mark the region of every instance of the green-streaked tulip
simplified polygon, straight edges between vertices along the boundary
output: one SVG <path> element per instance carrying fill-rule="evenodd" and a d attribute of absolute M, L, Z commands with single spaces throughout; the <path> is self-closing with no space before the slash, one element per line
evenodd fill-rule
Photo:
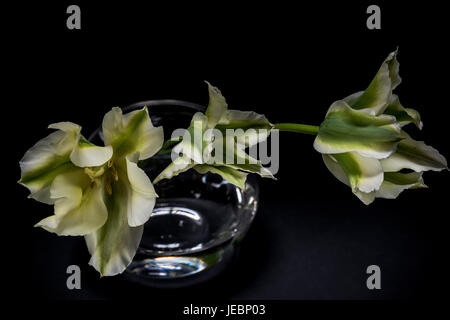
<path fill-rule="evenodd" d="M 54 205 L 54 214 L 42 220 L 36 225 L 59 235 L 85 236 L 89 251 L 92 256 L 90 262 L 103 276 L 115 275 L 124 271 L 134 257 L 142 235 L 143 225 L 150 217 L 157 196 L 150 180 L 143 170 L 137 166 L 137 161 L 149 158 L 159 151 L 163 143 L 163 127 L 153 127 L 147 109 L 137 110 L 124 115 L 120 108 L 114 108 L 104 116 L 102 125 L 105 147 L 94 146 L 81 135 L 81 126 L 67 122 L 54 124 L 49 127 L 58 130 L 40 141 L 26 153 L 20 163 L 22 172 L 21 183 L 31 191 L 31 198 Z"/>
<path fill-rule="evenodd" d="M 393 90 L 401 83 L 396 50 L 388 56 L 367 89 L 337 101 L 331 105 L 320 127 L 309 125 L 290 123 L 271 124 L 263 114 L 228 109 L 227 102 L 219 90 L 208 83 L 209 103 L 205 113 L 197 112 L 193 117 L 186 135 L 178 139 L 168 140 L 164 145 L 164 153 L 173 146 L 172 150 L 180 155 L 155 178 L 154 183 L 192 169 L 202 174 L 209 172 L 217 174 L 230 183 L 244 189 L 248 173 L 256 173 L 263 177 L 275 179 L 270 171 L 247 153 L 245 149 L 265 140 L 273 129 L 315 135 L 314 148 L 321 153 L 325 165 L 336 178 L 350 187 L 353 193 L 365 204 L 370 204 L 377 198 L 395 199 L 403 190 L 426 187 L 422 177 L 424 171 L 440 171 L 448 168 L 446 159 L 434 148 L 414 139 L 404 131 L 404 126 L 413 123 L 422 130 L 422 119 L 416 110 L 404 107 Z M 89 263 L 103 276 L 112 276 L 123 272 L 133 259 L 141 239 L 144 225 L 151 216 L 157 196 L 151 180 L 138 165 L 139 161 L 150 158 L 162 148 L 164 140 L 162 127 L 153 126 L 146 107 L 123 115 L 121 108 L 114 108 L 104 116 L 102 127 L 105 146 L 96 146 L 82 136 L 80 126 L 70 122 L 55 123 L 48 127 L 56 130 L 29 149 L 20 161 L 21 173 L 20 183 L 29 189 L 31 198 L 41 202 L 54 205 L 54 214 L 35 224 L 50 232 L 66 236 L 84 236 L 91 258 Z M 228 130 L 236 130 L 230 137 Z"/>
<path fill-rule="evenodd" d="M 50 195 L 50 188 L 53 181 L 58 175 L 74 170 L 77 166 L 81 167 L 90 166 L 100 166 L 107 162 L 111 157 L 113 152 L 111 146 L 103 147 L 98 147 L 88 142 L 81 134 L 81 127 L 71 122 L 62 122 L 49 125 L 49 129 L 57 129 L 57 130 L 38 142 L 26 152 L 20 162 L 21 172 L 21 178 L 18 182 L 29 189 L 31 193 L 29 197 L 44 203 L 53 204 L 54 200 Z"/>
<path fill-rule="evenodd" d="M 229 110 L 225 98 L 217 88 L 208 83 L 209 93 L 209 103 L 205 114 L 199 112 L 195 114 L 187 131 L 190 135 L 185 138 L 172 149 L 182 155 L 175 160 L 156 177 L 154 183 L 164 179 L 169 179 L 190 169 L 194 169 L 200 173 L 212 172 L 221 175 L 223 179 L 243 189 L 248 173 L 256 173 L 264 177 L 275 179 L 269 170 L 263 167 L 260 162 L 253 158 L 240 148 L 236 144 L 248 147 L 265 140 L 268 136 L 273 126 L 264 115 L 255 113 L 236 110 Z M 223 133 L 223 142 L 224 154 L 234 154 L 234 161 L 227 163 L 229 161 L 209 161 L 212 157 L 211 152 L 213 148 L 213 142 L 203 136 L 208 129 L 216 129 Z M 240 129 L 234 137 L 227 137 L 225 132 L 229 129 Z"/>
<path fill-rule="evenodd" d="M 420 141 L 415 141 L 401 128 L 412 122 L 421 130 L 422 122 L 419 114 L 415 109 L 404 108 L 401 104 L 397 95 L 392 92 L 401 82 L 399 74 L 399 64 L 397 60 L 397 50 L 386 58 L 375 77 L 365 91 L 358 92 L 332 104 L 327 113 L 325 119 L 319 128 L 314 144 L 315 149 L 322 154 L 324 163 L 337 179 L 351 187 L 354 194 L 364 203 L 369 204 L 373 202 L 375 198 L 382 198 L 395 199 L 403 190 L 426 187 L 422 178 L 423 171 L 431 170 L 439 171 L 447 168 L 447 161 L 437 150 Z M 408 169 L 410 173 L 403 173 Z"/>
<path fill-rule="evenodd" d="M 324 120 L 321 125 L 317 136 L 314 142 L 314 146 L 316 150 L 324 154 L 332 154 L 348 152 L 356 152 L 362 156 L 371 157 L 378 159 L 386 158 L 395 151 L 397 143 L 403 139 L 400 127 L 393 116 L 385 115 L 374 116 L 365 110 L 353 110 L 345 101 L 341 100 L 332 104 Z"/>

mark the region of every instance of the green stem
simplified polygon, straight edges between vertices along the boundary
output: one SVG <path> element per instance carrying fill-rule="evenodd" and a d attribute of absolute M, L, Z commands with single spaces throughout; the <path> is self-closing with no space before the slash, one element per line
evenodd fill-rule
<path fill-rule="evenodd" d="M 306 134 L 313 135 L 317 135 L 317 134 L 319 130 L 319 126 L 307 125 L 303 124 L 289 123 L 279 123 L 274 125 L 275 129 L 279 129 L 281 131 L 293 132 Z"/>
<path fill-rule="evenodd" d="M 279 123 L 274 125 L 275 129 L 282 131 L 301 133 L 305 134 L 314 135 L 318 134 L 319 127 L 310 125 L 290 123 Z M 168 140 L 164 143 L 162 147 L 158 153 L 159 155 L 170 154 L 174 145 L 180 142 L 181 136 L 177 138 Z"/>
<path fill-rule="evenodd" d="M 172 149 L 174 145 L 180 142 L 181 138 L 182 137 L 177 137 L 179 138 L 172 139 L 165 141 L 163 145 L 158 153 L 158 154 L 162 155 L 166 154 L 170 154 Z"/>

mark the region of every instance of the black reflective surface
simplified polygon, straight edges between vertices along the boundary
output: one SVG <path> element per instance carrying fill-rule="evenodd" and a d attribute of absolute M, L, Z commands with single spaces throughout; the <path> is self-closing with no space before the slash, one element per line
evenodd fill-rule
<path fill-rule="evenodd" d="M 175 290 L 150 290 L 124 281 L 120 278 L 102 278 L 87 264 L 89 256 L 82 238 L 57 237 L 33 226 L 36 222 L 52 213 L 52 208 L 25 198 L 29 192 L 15 183 L 21 175 L 17 163 L 25 151 L 48 132 L 45 127 L 50 123 L 69 120 L 83 125 L 83 133 L 87 135 L 98 127 L 104 114 L 112 107 L 150 99 L 181 99 L 204 105 L 209 101 L 204 78 L 221 89 L 231 108 L 263 113 L 273 122 L 289 121 L 320 124 L 330 103 L 366 87 L 386 55 L 399 46 L 400 71 L 403 81 L 397 91 L 404 105 L 420 110 L 424 123 L 423 132 L 410 128 L 413 137 L 428 142 L 449 159 L 448 56 L 446 11 L 437 4 L 382 4 L 382 30 L 370 31 L 365 28 L 366 4 L 305 4 L 299 9 L 292 4 L 242 6 L 220 4 L 213 20 L 209 6 L 184 5 L 161 8 L 157 6 L 95 6 L 83 2 L 85 24 L 80 33 L 69 33 L 65 28 L 65 5 L 39 4 L 35 18 L 40 17 L 40 28 L 27 28 L 23 56 L 18 63 L 23 72 L 10 80 L 20 89 L 11 108 L 7 110 L 8 141 L 12 154 L 7 173 L 7 197 L 4 213 L 13 222 L 4 225 L 5 242 L 4 277 L 11 285 L 10 295 L 22 299 L 133 299 L 137 298 L 174 299 L 214 298 L 257 299 L 402 299 L 415 298 L 426 300 L 444 298 L 440 291 L 447 288 L 448 225 L 447 221 L 449 173 L 427 173 L 424 177 L 429 189 L 406 191 L 396 200 L 378 200 L 367 208 L 329 173 L 312 146 L 312 137 L 286 133 L 281 135 L 280 171 L 276 182 L 265 180 L 261 183 L 259 211 L 232 267 L 215 280 L 199 286 Z M 66 267 L 71 264 L 81 265 L 83 290 L 71 291 L 66 288 Z M 366 267 L 374 263 L 382 269 L 382 291 L 369 291 L 366 286 Z M 16 37 L 15 43 L 21 48 L 23 37 Z"/>

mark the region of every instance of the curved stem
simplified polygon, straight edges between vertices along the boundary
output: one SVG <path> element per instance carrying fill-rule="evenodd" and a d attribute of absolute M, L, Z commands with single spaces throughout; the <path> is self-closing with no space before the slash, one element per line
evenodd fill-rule
<path fill-rule="evenodd" d="M 278 123 L 274 125 L 275 129 L 282 131 L 300 133 L 304 134 L 315 135 L 318 133 L 319 127 L 317 126 L 301 124 L 291 123 Z M 180 142 L 181 137 L 176 137 L 178 138 L 168 140 L 164 143 L 158 154 L 162 155 L 171 153 L 171 151 L 174 145 Z"/>
<path fill-rule="evenodd" d="M 279 124 L 274 124 L 275 128 L 281 131 L 293 132 L 306 134 L 313 135 L 317 135 L 317 134 L 319 130 L 319 126 L 307 125 L 303 124 L 289 123 L 277 123 Z"/>
<path fill-rule="evenodd" d="M 163 145 L 158 153 L 158 154 L 163 155 L 163 154 L 167 154 L 171 153 L 171 151 L 174 145 L 180 142 L 181 138 L 182 137 L 178 137 L 174 139 L 172 139 L 165 141 Z"/>

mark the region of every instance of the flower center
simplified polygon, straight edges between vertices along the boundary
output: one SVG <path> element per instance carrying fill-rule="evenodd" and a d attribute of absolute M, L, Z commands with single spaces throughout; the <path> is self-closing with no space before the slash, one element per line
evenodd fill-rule
<path fill-rule="evenodd" d="M 111 195 L 112 193 L 112 183 L 119 180 L 118 173 L 113 161 L 111 160 L 109 160 L 107 166 L 108 167 L 105 178 L 105 187 L 108 194 Z"/>

